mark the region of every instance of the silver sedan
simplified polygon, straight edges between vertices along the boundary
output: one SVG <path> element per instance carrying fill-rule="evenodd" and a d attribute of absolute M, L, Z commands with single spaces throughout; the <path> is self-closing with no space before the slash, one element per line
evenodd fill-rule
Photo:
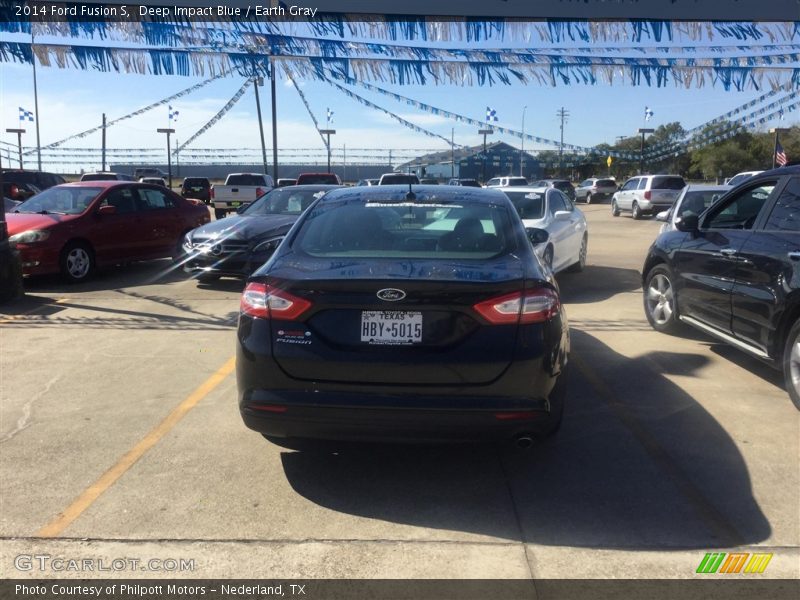
<path fill-rule="evenodd" d="M 531 187 L 500 188 L 510 199 L 523 220 L 525 227 L 533 227 L 546 230 L 550 235 L 547 243 L 536 246 L 536 252 L 544 264 L 550 266 L 554 273 L 568 269 L 572 271 L 582 271 L 586 263 L 588 243 L 588 229 L 586 220 L 584 215 L 563 192 L 554 188 Z"/>

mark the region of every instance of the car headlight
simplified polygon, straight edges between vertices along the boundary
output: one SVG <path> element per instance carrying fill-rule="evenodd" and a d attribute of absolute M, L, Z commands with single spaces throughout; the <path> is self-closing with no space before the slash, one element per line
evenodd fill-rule
<path fill-rule="evenodd" d="M 278 236 L 259 243 L 253 248 L 253 252 L 257 253 L 274 252 L 281 242 L 285 236 Z"/>
<path fill-rule="evenodd" d="M 9 242 L 27 244 L 41 242 L 47 240 L 50 236 L 50 232 L 47 230 L 29 230 L 14 235 L 9 238 Z"/>

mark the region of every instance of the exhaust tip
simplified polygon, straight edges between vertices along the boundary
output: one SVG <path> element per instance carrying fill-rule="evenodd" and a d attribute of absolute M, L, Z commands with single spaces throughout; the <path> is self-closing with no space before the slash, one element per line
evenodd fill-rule
<path fill-rule="evenodd" d="M 533 445 L 534 441 L 532 437 L 528 434 L 521 434 L 516 436 L 514 440 L 514 445 L 519 449 L 525 450 L 530 449 Z"/>

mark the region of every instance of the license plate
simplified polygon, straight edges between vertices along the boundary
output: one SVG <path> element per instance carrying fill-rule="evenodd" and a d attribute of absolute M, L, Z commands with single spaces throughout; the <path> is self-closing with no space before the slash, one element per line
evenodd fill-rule
<path fill-rule="evenodd" d="M 421 342 L 422 336 L 422 312 L 396 311 L 363 311 L 361 321 L 361 341 L 372 344 L 393 345 L 408 345 Z"/>
<path fill-rule="evenodd" d="M 241 203 L 239 202 L 232 202 L 229 204 L 233 207 L 237 207 L 240 206 Z"/>

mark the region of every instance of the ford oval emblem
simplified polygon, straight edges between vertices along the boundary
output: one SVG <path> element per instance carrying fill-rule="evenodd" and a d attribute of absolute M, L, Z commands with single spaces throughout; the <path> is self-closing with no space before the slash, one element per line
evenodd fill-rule
<path fill-rule="evenodd" d="M 392 302 L 396 301 L 400 301 L 406 297 L 406 293 L 402 290 L 394 288 L 386 288 L 378 291 L 376 295 L 379 299 Z"/>

